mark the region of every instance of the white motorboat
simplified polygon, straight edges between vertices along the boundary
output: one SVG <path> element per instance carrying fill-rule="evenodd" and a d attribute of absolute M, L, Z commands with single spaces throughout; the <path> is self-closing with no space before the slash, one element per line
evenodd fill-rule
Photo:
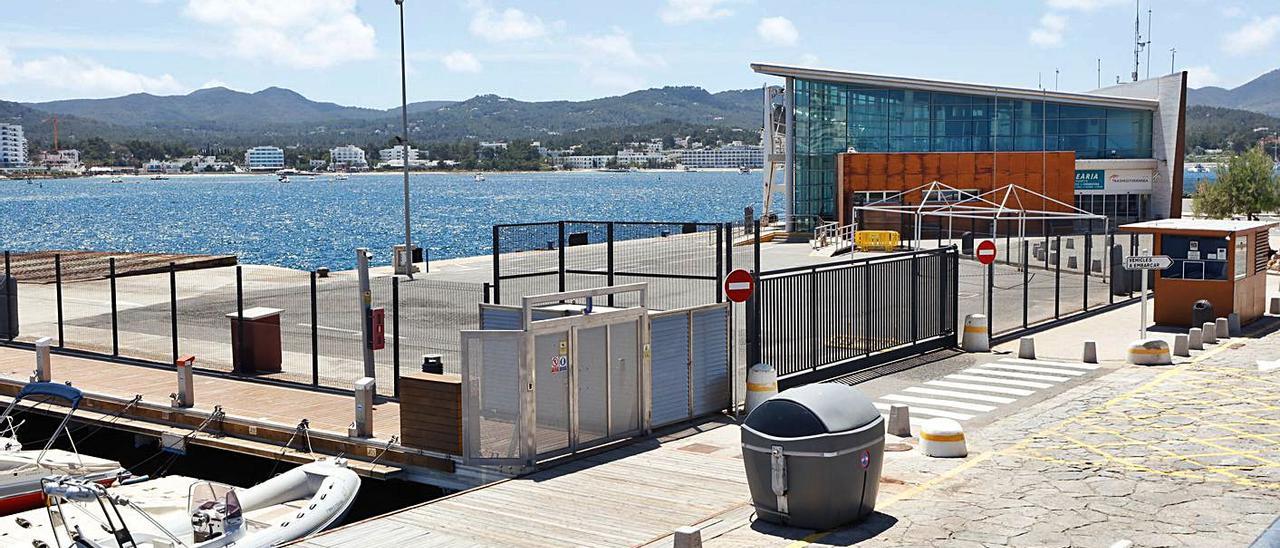
<path fill-rule="evenodd" d="M 337 181 L 345 181 L 349 179 L 348 175 L 341 173 L 337 175 L 336 174 L 335 179 Z"/>
<path fill-rule="evenodd" d="M 117 184 L 123 183 L 124 182 L 123 178 L 115 177 L 110 179 L 110 183 Z"/>
<path fill-rule="evenodd" d="M 5 434 L 16 439 L 16 426 L 12 426 L 12 412 L 22 400 L 31 397 L 39 397 L 44 400 L 59 399 L 68 402 L 70 408 L 61 423 L 40 450 L 22 450 L 20 444 L 16 450 L 0 451 L 0 516 L 37 507 L 42 503 L 41 479 L 55 475 L 66 476 L 91 483 L 114 484 L 128 476 L 128 472 L 116 461 L 81 455 L 75 451 L 74 441 L 70 437 L 67 425 L 82 399 L 82 392 L 69 385 L 45 382 L 36 382 L 25 385 L 0 416 L 0 422 L 8 421 L 10 428 Z M 63 432 L 67 432 L 73 451 L 68 451 L 51 448 Z"/>
<path fill-rule="evenodd" d="M 341 460 L 323 460 L 305 464 L 247 489 L 200 480 L 189 482 L 186 510 L 135 502 L 127 495 L 91 482 L 66 478 L 48 478 L 42 491 L 50 498 L 47 506 L 48 526 L 42 523 L 37 528 L 33 519 L 26 518 L 27 527 L 13 533 L 50 546 L 64 545 L 102 547 L 170 548 L 176 546 L 199 548 L 234 546 L 238 548 L 269 547 L 304 538 L 333 526 L 344 518 L 354 500 L 360 485 L 360 478 Z M 0 538 L 13 527 L 0 522 Z M 120 488 L 120 492 L 129 493 L 130 486 Z"/>
<path fill-rule="evenodd" d="M 474 174 L 474 178 L 475 182 L 483 182 L 487 179 L 486 178 L 483 173 L 478 172 Z"/>
<path fill-rule="evenodd" d="M 291 182 L 289 176 L 284 174 L 280 174 L 278 177 L 278 182 L 284 184 L 290 183 Z"/>

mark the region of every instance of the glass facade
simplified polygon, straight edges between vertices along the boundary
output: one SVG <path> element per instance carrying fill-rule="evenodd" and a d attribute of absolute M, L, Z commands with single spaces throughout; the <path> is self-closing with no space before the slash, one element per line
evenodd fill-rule
<path fill-rule="evenodd" d="M 796 220 L 806 225 L 815 217 L 836 218 L 836 155 L 851 147 L 860 152 L 927 152 L 1074 151 L 1077 159 L 1152 158 L 1152 112 L 1147 110 L 1091 106 L 1050 102 L 823 82 L 795 79 L 794 162 Z"/>

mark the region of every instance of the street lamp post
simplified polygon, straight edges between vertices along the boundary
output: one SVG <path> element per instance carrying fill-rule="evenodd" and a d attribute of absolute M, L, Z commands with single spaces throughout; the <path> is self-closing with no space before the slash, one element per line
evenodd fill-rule
<path fill-rule="evenodd" d="M 400 273 L 412 279 L 414 270 L 413 251 L 411 236 L 410 215 L 409 166 L 410 161 L 407 118 L 407 94 L 404 21 L 403 0 L 394 0 L 399 9 L 400 25 L 401 66 L 402 86 L 402 146 L 404 229 L 404 249 L 405 257 L 400 263 L 402 269 Z"/>

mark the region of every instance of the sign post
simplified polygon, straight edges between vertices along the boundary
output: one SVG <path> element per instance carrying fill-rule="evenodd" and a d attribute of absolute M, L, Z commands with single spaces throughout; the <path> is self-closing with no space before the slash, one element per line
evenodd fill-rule
<path fill-rule="evenodd" d="M 735 269 L 727 275 L 724 284 L 724 289 L 726 297 L 731 301 L 737 303 L 741 303 L 747 301 L 751 296 L 754 291 L 755 285 L 753 277 L 751 273 L 744 269 Z"/>
<path fill-rule="evenodd" d="M 1125 257 L 1123 261 L 1123 269 L 1130 271 L 1142 271 L 1141 278 L 1141 302 L 1140 339 L 1146 339 L 1148 288 L 1148 275 L 1146 271 L 1153 270 L 1163 270 L 1172 266 L 1172 259 L 1168 256 L 1149 256 L 1149 250 L 1142 249 L 1140 255 Z"/>
<path fill-rule="evenodd" d="M 983 294 L 982 302 L 984 309 L 988 314 L 987 325 L 991 325 L 990 310 L 985 310 L 985 305 L 989 301 L 988 290 L 991 285 L 990 277 L 991 273 L 990 265 L 994 262 L 997 256 L 997 248 L 993 240 L 984 240 L 979 243 L 975 249 L 974 254 L 979 263 L 987 267 L 983 269 L 984 273 Z"/>

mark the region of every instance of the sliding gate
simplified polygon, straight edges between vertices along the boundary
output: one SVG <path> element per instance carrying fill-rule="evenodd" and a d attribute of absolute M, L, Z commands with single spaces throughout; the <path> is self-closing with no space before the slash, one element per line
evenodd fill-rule
<path fill-rule="evenodd" d="M 752 337 L 750 363 L 769 363 L 776 368 L 782 388 L 815 382 L 955 344 L 958 253 L 955 247 L 893 254 L 760 273 L 758 287 L 752 303 L 758 333 Z"/>

